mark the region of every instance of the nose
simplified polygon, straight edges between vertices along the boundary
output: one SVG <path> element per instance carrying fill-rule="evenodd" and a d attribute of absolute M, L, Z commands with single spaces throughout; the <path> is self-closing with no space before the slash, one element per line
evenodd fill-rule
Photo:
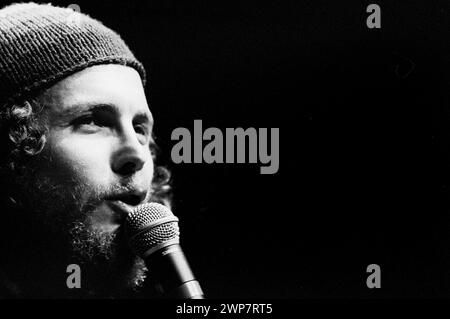
<path fill-rule="evenodd" d="M 118 147 L 116 151 L 114 152 L 112 160 L 112 170 L 117 174 L 121 176 L 126 177 L 132 175 L 137 172 L 141 170 L 148 159 L 150 150 L 146 145 L 140 143 L 133 128 L 124 130 L 120 137 Z"/>

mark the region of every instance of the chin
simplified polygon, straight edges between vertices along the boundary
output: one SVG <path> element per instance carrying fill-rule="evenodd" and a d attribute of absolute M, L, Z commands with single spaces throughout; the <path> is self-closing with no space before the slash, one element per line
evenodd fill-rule
<path fill-rule="evenodd" d="M 72 228 L 72 261 L 80 266 L 81 272 L 81 284 L 86 290 L 89 296 L 96 297 L 111 297 L 133 291 L 138 291 L 143 285 L 147 273 L 147 269 L 143 260 L 132 252 L 128 245 L 123 232 L 123 228 L 119 228 L 115 231 L 111 232 L 107 232 L 95 230 L 83 223 L 76 223 Z"/>
<path fill-rule="evenodd" d="M 103 267 L 96 266 L 87 268 L 83 275 L 83 269 L 82 272 L 82 282 L 81 287 L 87 297 L 96 298 L 108 298 L 121 297 L 125 296 L 130 297 L 134 293 L 138 293 L 143 286 L 147 272 L 144 262 L 140 259 L 136 259 L 132 265 L 128 268 L 118 269 L 112 269 L 106 265 Z"/>

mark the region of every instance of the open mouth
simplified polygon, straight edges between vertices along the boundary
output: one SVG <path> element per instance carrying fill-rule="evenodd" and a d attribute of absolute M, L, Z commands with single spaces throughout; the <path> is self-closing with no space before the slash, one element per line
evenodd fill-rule
<path fill-rule="evenodd" d="M 132 212 L 136 206 L 140 204 L 144 201 L 146 197 L 146 193 L 142 192 L 138 193 L 128 193 L 120 194 L 106 198 L 108 204 L 114 211 L 120 215 L 120 217 L 124 217 Z"/>
<path fill-rule="evenodd" d="M 131 206 L 136 206 L 138 205 L 142 202 L 143 198 L 144 197 L 136 194 L 129 194 L 127 195 L 118 196 L 114 199 L 124 203 Z"/>
<path fill-rule="evenodd" d="M 136 206 L 140 204 L 145 200 L 146 196 L 146 192 L 142 191 L 138 192 L 137 191 L 135 192 L 130 192 L 113 195 L 107 198 L 106 199 L 110 201 L 119 201 L 131 206 Z"/>

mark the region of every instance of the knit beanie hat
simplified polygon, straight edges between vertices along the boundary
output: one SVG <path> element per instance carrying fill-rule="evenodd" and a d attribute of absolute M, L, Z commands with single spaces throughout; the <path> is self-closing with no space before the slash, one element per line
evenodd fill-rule
<path fill-rule="evenodd" d="M 69 8 L 56 7 L 49 4 L 22 3 L 9 5 L 0 10 L 0 106 L 26 94 L 50 86 L 69 75 L 93 65 L 106 64 L 118 64 L 132 67 L 138 71 L 145 86 L 146 77 L 144 67 L 136 58 L 118 34 L 106 27 L 100 22 L 84 14 L 79 13 Z"/>

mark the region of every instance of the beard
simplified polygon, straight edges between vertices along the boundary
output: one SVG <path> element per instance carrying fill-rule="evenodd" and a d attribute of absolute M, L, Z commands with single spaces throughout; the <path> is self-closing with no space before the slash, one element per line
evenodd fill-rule
<path fill-rule="evenodd" d="M 113 232 L 105 232 L 90 228 L 84 221 L 73 222 L 69 230 L 71 251 L 71 259 L 80 266 L 83 273 L 82 280 L 82 286 L 88 295 L 94 297 L 111 297 L 123 295 L 129 292 L 137 291 L 143 284 L 146 277 L 147 269 L 143 260 L 135 255 L 128 246 L 122 226 Z"/>
<path fill-rule="evenodd" d="M 93 187 L 74 180 L 66 180 L 64 185 L 56 183 L 52 178 L 26 174 L 28 179 L 21 181 L 21 194 L 27 194 L 16 201 L 24 213 L 18 215 L 18 218 L 27 219 L 27 227 L 28 237 L 32 238 L 30 248 L 36 247 L 34 257 L 38 266 L 45 267 L 51 263 L 39 261 L 39 257 L 53 259 L 53 270 L 64 273 L 65 277 L 59 279 L 59 289 L 58 296 L 66 296 L 100 298 L 126 297 L 142 288 L 147 273 L 147 269 L 142 259 L 136 256 L 129 247 L 125 236 L 123 223 L 117 228 L 113 230 L 106 230 L 92 222 L 92 217 L 102 204 L 104 198 L 109 194 L 125 190 L 127 186 Z M 71 274 L 65 273 L 66 267 L 71 264 L 77 264 L 81 271 L 81 289 L 69 289 L 66 285 L 66 278 Z M 47 250 L 44 254 L 40 256 L 40 250 Z M 44 271 L 40 279 L 46 280 Z M 39 238 L 40 243 L 36 243 L 33 238 Z M 44 283 L 48 288 L 52 280 L 48 280 L 48 284 Z M 54 265 L 59 265 L 60 269 L 56 270 Z M 47 251 L 53 249 L 53 254 Z"/>

